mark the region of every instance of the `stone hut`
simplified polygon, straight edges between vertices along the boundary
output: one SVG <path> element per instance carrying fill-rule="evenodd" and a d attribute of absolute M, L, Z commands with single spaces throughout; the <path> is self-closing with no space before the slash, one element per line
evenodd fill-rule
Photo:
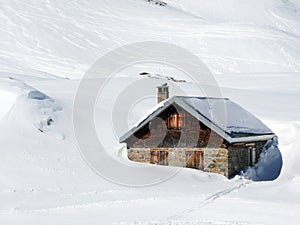
<path fill-rule="evenodd" d="M 246 167 L 255 165 L 263 149 L 264 145 L 275 137 L 274 133 L 253 115 L 238 105 L 227 98 L 212 98 L 193 96 L 175 96 L 169 99 L 162 100 L 162 96 L 169 97 L 167 85 L 158 86 L 158 101 L 162 101 L 153 110 L 150 114 L 145 116 L 138 125 L 134 127 L 120 138 L 120 143 L 127 143 L 128 157 L 131 161 L 169 166 L 194 168 L 208 172 L 217 173 L 221 174 L 229 178 L 237 174 Z"/>

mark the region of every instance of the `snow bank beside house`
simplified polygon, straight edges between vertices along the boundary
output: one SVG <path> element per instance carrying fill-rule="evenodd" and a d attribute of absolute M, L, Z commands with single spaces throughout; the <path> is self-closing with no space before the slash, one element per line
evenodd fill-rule
<path fill-rule="evenodd" d="M 300 166 L 299 162 L 300 158 L 300 144 L 299 140 L 300 134 L 300 121 L 293 121 L 284 124 L 280 124 L 278 128 L 279 146 L 283 159 L 283 167 L 280 176 L 277 180 L 287 181 L 296 180 L 300 181 Z"/>
<path fill-rule="evenodd" d="M 249 168 L 244 172 L 242 172 L 242 176 L 243 176 L 254 181 L 264 181 L 275 180 L 280 174 L 282 166 L 282 157 L 280 151 L 278 147 L 278 140 L 276 136 L 273 140 L 268 141 L 263 150 L 260 156 L 258 163 L 254 166 Z"/>

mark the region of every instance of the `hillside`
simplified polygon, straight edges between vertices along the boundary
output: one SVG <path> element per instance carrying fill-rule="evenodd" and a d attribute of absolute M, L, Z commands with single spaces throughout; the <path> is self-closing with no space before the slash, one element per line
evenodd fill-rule
<path fill-rule="evenodd" d="M 300 0 L 165 0 L 167 6 L 159 6 L 143 0 L 75 0 L 71 1 L 47 0 L 2 0 L 0 10 L 0 174 L 0 224 L 45 225 L 119 224 L 124 225 L 182 224 L 225 225 L 298 225 L 300 218 L 300 167 L 298 162 L 300 158 L 300 103 Z M 156 185 L 141 187 L 119 185 L 96 173 L 82 157 L 74 132 L 73 109 L 75 96 L 82 77 L 94 62 L 106 53 L 125 44 L 150 40 L 168 42 L 183 47 L 198 56 L 211 70 L 224 96 L 236 102 L 262 120 L 278 137 L 282 168 L 280 176 L 276 180 L 259 182 L 239 176 L 229 180 L 222 176 L 184 168 L 174 176 Z M 154 173 L 162 175 L 177 172 L 176 168 L 156 166 L 144 169 L 135 163 L 128 162 L 125 149 L 118 142 L 118 137 L 111 121 L 111 115 L 121 118 L 126 115 L 130 127 L 155 105 L 156 85 L 167 81 L 171 86 L 171 94 L 178 94 L 176 87 L 183 89 L 189 95 L 200 95 L 199 88 L 181 72 L 163 65 L 142 64 L 119 71 L 104 88 L 104 97 L 98 101 L 95 107 L 95 125 L 97 132 L 108 145 L 107 152 L 119 162 L 133 166 L 145 180 L 152 177 Z M 141 80 L 140 71 L 150 72 L 151 76 L 144 76 L 148 85 L 135 87 L 135 96 L 149 90 L 149 96 L 140 96 L 140 101 L 133 105 L 129 112 L 125 111 L 126 96 L 122 98 L 122 91 Z M 271 173 L 276 166 L 268 162 L 278 161 L 279 154 L 269 151 L 260 161 L 256 168 L 248 170 L 247 175 L 255 179 L 266 167 Z M 84 108 L 78 115 L 81 125 L 85 127 L 88 116 Z M 130 180 L 132 175 L 115 167 L 112 171 Z"/>

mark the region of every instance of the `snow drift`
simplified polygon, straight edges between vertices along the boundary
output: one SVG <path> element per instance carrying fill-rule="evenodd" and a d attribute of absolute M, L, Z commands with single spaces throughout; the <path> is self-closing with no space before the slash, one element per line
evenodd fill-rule
<path fill-rule="evenodd" d="M 13 93 L 9 91 L 0 90 L 0 106 L 1 104 L 0 111 L 0 119 L 1 119 L 10 111 L 14 104 L 16 99 L 16 95 Z"/>
<path fill-rule="evenodd" d="M 280 151 L 278 147 L 278 142 L 277 137 L 272 140 L 268 141 L 264 147 L 264 148 L 257 163 L 254 167 L 249 168 L 244 172 L 242 172 L 242 176 L 243 176 L 254 181 L 268 181 L 277 179 L 280 174 L 282 166 L 282 157 Z"/>

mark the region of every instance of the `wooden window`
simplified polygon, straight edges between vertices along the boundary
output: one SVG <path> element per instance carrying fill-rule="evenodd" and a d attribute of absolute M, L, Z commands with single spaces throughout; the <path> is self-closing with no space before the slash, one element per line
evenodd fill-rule
<path fill-rule="evenodd" d="M 200 129 L 204 131 L 208 130 L 208 127 L 205 125 L 200 121 L 199 120 Z"/>
<path fill-rule="evenodd" d="M 167 124 L 168 129 L 174 129 L 178 130 L 183 128 L 185 120 L 185 116 L 184 113 L 174 113 L 170 115 L 169 115 L 168 119 Z"/>
<path fill-rule="evenodd" d="M 190 168 L 203 169 L 204 169 L 204 163 L 203 152 L 201 151 L 187 151 L 186 154 L 186 158 L 187 162 L 186 163 L 186 167 Z"/>
<path fill-rule="evenodd" d="M 153 164 L 164 165 L 168 165 L 168 151 L 164 150 L 156 149 L 151 149 L 151 154 L 150 163 Z"/>
<path fill-rule="evenodd" d="M 168 165 L 168 152 L 166 151 L 158 151 L 158 165 Z"/>
<path fill-rule="evenodd" d="M 153 150 L 151 150 L 150 155 L 151 153 L 150 163 L 153 164 L 157 164 L 158 162 L 158 156 L 157 151 Z"/>
<path fill-rule="evenodd" d="M 254 166 L 256 163 L 256 158 L 257 160 L 256 153 L 256 148 L 254 147 L 249 147 L 248 150 L 248 156 L 249 166 Z"/>

